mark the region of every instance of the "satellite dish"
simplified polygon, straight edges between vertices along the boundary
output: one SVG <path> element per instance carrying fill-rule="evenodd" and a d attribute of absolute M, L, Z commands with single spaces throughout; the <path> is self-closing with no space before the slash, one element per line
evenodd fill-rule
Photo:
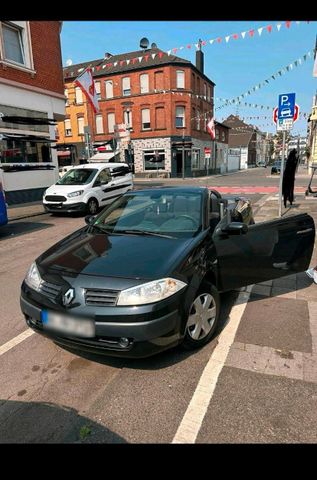
<path fill-rule="evenodd" d="M 157 44 L 156 43 L 152 43 L 151 46 L 152 49 L 157 48 Z"/>
<path fill-rule="evenodd" d="M 72 59 L 68 59 L 66 62 L 66 66 L 71 66 L 73 62 L 72 63 Z"/>
<path fill-rule="evenodd" d="M 144 49 L 147 49 L 149 45 L 149 40 L 145 37 L 143 37 L 140 42 L 140 47 Z"/>

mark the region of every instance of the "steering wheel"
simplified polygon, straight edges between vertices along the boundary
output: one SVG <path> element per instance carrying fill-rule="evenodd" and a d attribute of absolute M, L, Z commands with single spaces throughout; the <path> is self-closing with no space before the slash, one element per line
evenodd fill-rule
<path fill-rule="evenodd" d="M 215 196 L 219 199 L 223 198 L 222 197 L 222 196 L 218 191 L 213 189 L 209 189 L 210 194 L 216 195 Z"/>
<path fill-rule="evenodd" d="M 177 216 L 177 219 L 182 218 L 184 218 L 191 221 L 193 224 L 194 228 L 198 228 L 198 222 L 190 216 L 185 214 L 184 214 Z"/>

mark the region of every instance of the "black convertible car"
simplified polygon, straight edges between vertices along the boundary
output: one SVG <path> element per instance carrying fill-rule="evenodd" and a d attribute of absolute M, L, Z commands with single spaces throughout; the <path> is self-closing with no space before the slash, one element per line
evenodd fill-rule
<path fill-rule="evenodd" d="M 309 265 L 314 245 L 315 229 L 313 218 L 305 213 L 271 221 L 254 224 L 250 202 L 244 199 L 225 199 L 216 191 L 198 187 L 166 187 L 127 192 L 95 217 L 86 218 L 87 225 L 62 240 L 42 254 L 31 266 L 22 285 L 21 308 L 28 325 L 36 331 L 52 339 L 59 344 L 97 353 L 131 357 L 144 357 L 181 343 L 188 348 L 195 348 L 206 344 L 214 334 L 219 316 L 221 292 L 306 270 Z"/>

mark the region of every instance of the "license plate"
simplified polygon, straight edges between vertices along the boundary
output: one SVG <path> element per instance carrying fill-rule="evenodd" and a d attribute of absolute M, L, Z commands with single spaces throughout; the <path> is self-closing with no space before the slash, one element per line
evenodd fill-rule
<path fill-rule="evenodd" d="M 86 338 L 95 336 L 95 326 L 93 321 L 88 319 L 84 319 L 79 317 L 72 317 L 59 312 L 55 312 L 43 310 L 42 313 L 42 318 L 43 328 L 61 333 L 67 334 L 80 337 L 86 337 Z"/>

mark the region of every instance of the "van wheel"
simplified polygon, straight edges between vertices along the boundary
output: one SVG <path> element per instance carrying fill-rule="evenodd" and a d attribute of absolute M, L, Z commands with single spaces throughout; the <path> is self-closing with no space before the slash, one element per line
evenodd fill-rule
<path fill-rule="evenodd" d="M 199 348 L 208 343 L 216 330 L 220 311 L 220 299 L 218 291 L 211 283 L 204 281 L 197 292 L 196 297 L 189 310 L 188 318 L 186 326 L 185 337 L 182 344 L 185 349 L 194 349 Z"/>
<path fill-rule="evenodd" d="M 97 200 L 94 198 L 90 198 L 87 204 L 87 209 L 88 213 L 92 215 L 96 214 L 99 207 L 98 204 Z"/>

